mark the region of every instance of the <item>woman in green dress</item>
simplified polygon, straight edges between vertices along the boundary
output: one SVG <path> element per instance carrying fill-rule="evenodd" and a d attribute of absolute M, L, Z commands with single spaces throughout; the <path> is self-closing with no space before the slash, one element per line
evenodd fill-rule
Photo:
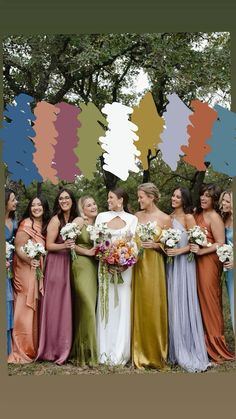
<path fill-rule="evenodd" d="M 88 225 L 93 225 L 97 214 L 97 205 L 92 197 L 86 196 L 80 198 L 78 204 L 79 210 L 81 217 L 77 217 L 73 222 L 77 223 L 82 233 L 77 238 L 75 249 L 78 257 L 72 263 L 72 298 L 73 320 L 73 341 L 70 355 L 70 359 L 80 366 L 85 367 L 87 366 L 92 367 L 97 365 L 96 321 L 95 315 L 97 295 L 97 262 L 94 257 L 95 253 L 95 249 L 89 235 L 87 228 Z"/>
<path fill-rule="evenodd" d="M 156 227 L 155 241 L 152 240 L 142 241 L 142 246 L 144 251 L 142 256 L 133 268 L 132 299 L 132 361 L 135 367 L 140 369 L 151 368 L 164 369 L 166 366 L 168 346 L 167 300 L 164 260 L 164 255 L 162 251 L 162 246 L 158 242 L 161 236 L 162 228 L 171 228 L 171 221 L 170 216 L 161 211 L 156 204 L 160 197 L 159 191 L 153 183 L 144 183 L 138 187 L 138 200 L 141 210 L 135 214 L 139 223 L 145 226 L 148 222 L 155 223 Z"/>

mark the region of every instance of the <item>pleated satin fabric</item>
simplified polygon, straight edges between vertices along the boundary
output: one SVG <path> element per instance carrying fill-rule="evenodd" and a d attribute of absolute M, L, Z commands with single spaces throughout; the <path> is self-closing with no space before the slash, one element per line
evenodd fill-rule
<path fill-rule="evenodd" d="M 220 363 L 225 360 L 234 360 L 234 355 L 228 350 L 224 335 L 224 323 L 222 311 L 222 293 L 220 279 L 221 281 L 222 263 L 220 262 L 216 252 L 204 255 L 196 257 L 197 265 L 197 286 L 200 305 L 202 316 L 205 335 L 205 340 L 208 354 L 213 361 L 217 363 Z M 207 228 L 207 238 L 208 242 L 214 243 L 214 238 L 209 224 L 205 221 L 202 213 L 195 215 L 197 225 L 203 228 Z"/>
<path fill-rule="evenodd" d="M 8 360 L 9 363 L 30 363 L 35 359 L 38 347 L 38 304 L 40 295 L 39 288 L 42 288 L 42 281 L 38 281 L 36 278 L 36 270 L 34 269 L 27 263 L 18 257 L 15 252 L 13 265 L 14 275 L 13 281 L 14 297 L 14 326 L 12 336 L 12 351 L 9 355 Z M 29 237 L 33 242 L 43 244 L 45 247 L 45 240 L 41 233 L 41 230 L 39 226 L 35 224 L 32 229 L 32 222 L 28 217 L 20 225 L 18 231 L 27 233 Z M 41 270 L 42 268 L 43 261 L 41 258 Z"/>

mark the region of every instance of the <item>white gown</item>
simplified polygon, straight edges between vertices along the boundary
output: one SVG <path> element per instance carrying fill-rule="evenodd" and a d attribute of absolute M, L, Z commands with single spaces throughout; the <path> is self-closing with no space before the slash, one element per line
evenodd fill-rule
<path fill-rule="evenodd" d="M 118 289 L 119 303 L 115 308 L 114 305 L 114 284 L 110 283 L 110 277 L 109 280 L 109 315 L 107 324 L 105 326 L 105 319 L 101 320 L 100 305 L 100 293 L 98 289 L 97 318 L 97 340 L 99 361 L 101 364 L 120 365 L 125 365 L 130 359 L 131 321 L 131 290 L 132 266 L 125 271 L 121 273 L 124 283 L 117 285 Z M 109 211 L 108 212 L 100 213 L 97 217 L 95 224 L 107 223 L 116 217 L 120 217 L 126 224 L 123 228 L 114 230 L 115 229 L 108 229 L 112 236 L 111 240 L 114 240 L 124 233 L 129 230 L 134 234 L 138 223 L 137 217 L 124 211 L 119 212 Z"/>

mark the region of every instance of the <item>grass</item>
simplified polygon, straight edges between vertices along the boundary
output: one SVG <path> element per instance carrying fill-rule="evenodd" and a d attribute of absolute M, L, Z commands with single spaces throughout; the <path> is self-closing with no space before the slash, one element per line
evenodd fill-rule
<path fill-rule="evenodd" d="M 178 366 L 170 366 L 164 371 L 159 371 L 155 369 L 150 369 L 140 370 L 136 369 L 131 365 L 129 364 L 125 366 L 115 366 L 101 365 L 95 368 L 81 368 L 69 362 L 61 366 L 48 362 L 35 362 L 28 364 L 8 364 L 8 372 L 10 376 L 17 375 L 37 375 L 35 376 L 44 375 L 82 375 L 80 374 L 93 375 L 118 374 L 170 374 L 182 373 L 189 374 L 187 372 Z M 229 349 L 234 353 L 235 343 L 235 339 L 232 328 L 227 294 L 225 285 L 223 285 L 223 310 L 225 329 L 225 336 Z M 207 370 L 204 374 L 220 373 L 225 372 L 236 372 L 236 363 L 231 361 L 213 367 Z"/>

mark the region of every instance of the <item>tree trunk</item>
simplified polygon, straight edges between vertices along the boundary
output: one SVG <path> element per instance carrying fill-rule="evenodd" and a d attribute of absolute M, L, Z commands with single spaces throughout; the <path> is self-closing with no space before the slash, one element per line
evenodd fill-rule
<path fill-rule="evenodd" d="M 39 197 L 42 193 L 42 182 L 37 182 L 37 194 Z"/>
<path fill-rule="evenodd" d="M 197 205 L 199 197 L 199 192 L 202 184 L 203 184 L 205 176 L 206 171 L 197 171 L 195 175 L 195 176 L 192 187 L 191 187 L 193 203 L 194 207 Z"/>
<path fill-rule="evenodd" d="M 100 159 L 103 175 L 104 183 L 108 192 L 116 187 L 117 182 L 119 179 L 117 176 L 110 172 L 103 169 L 104 159 L 102 154 L 100 157 Z"/>

